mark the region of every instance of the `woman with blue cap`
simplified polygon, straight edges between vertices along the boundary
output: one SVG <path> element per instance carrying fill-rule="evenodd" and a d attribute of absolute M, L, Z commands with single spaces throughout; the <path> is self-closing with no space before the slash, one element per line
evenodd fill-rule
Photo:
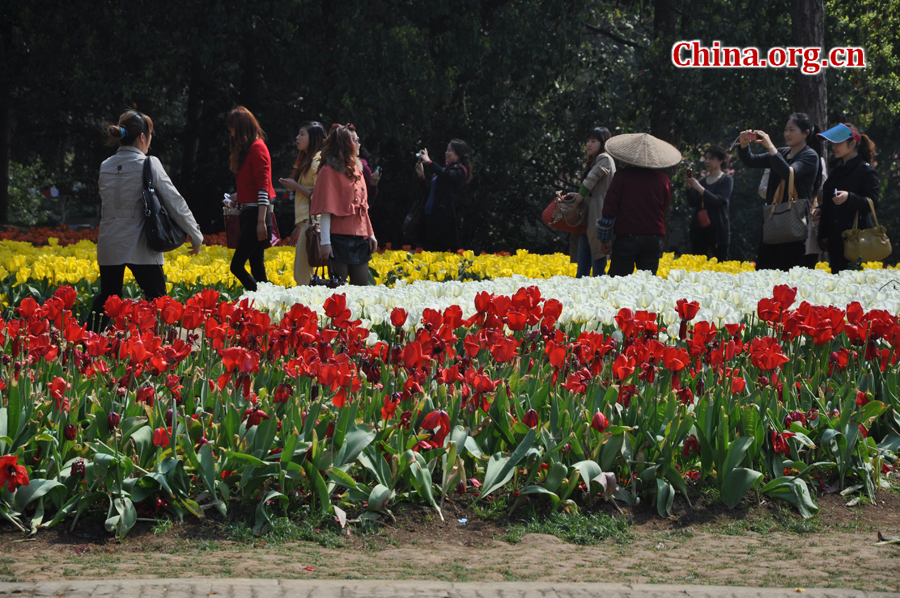
<path fill-rule="evenodd" d="M 855 216 L 860 215 L 858 227 L 862 229 L 871 227 L 870 219 L 871 209 L 868 198 L 877 210 L 879 195 L 879 176 L 870 164 L 875 151 L 875 144 L 851 124 L 840 124 L 819 134 L 820 138 L 830 141 L 834 158 L 829 165 L 829 176 L 823 187 L 823 199 L 821 207 L 818 234 L 820 246 L 826 250 L 832 274 L 848 268 L 848 262 L 844 256 L 843 232 L 852 228 Z"/>

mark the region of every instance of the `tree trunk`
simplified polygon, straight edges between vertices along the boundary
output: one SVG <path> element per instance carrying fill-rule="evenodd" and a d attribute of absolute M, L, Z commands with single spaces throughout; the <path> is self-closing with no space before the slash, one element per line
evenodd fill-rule
<path fill-rule="evenodd" d="M 792 0 L 791 13 L 791 24 L 792 30 L 791 41 L 793 47 L 813 47 L 820 48 L 824 54 L 824 0 Z M 805 113 L 820 127 L 826 128 L 827 116 L 827 91 L 825 71 L 821 70 L 815 75 L 804 74 L 799 66 L 795 71 L 795 111 Z"/>
<path fill-rule="evenodd" d="M 8 86 L 3 86 L 0 97 L 0 223 L 8 223 L 9 192 L 10 174 L 10 132 L 11 124 L 10 101 L 11 100 Z"/>
<path fill-rule="evenodd" d="M 677 73 L 670 60 L 666 59 L 677 35 L 678 13 L 675 0 L 654 0 L 654 37 L 655 55 L 650 66 L 651 82 L 650 130 L 651 134 L 678 147 L 682 136 L 676 125 L 677 108 L 682 104 L 674 98 L 680 94 L 676 79 Z"/>
<path fill-rule="evenodd" d="M 188 95 L 185 127 L 182 142 L 182 160 L 179 185 L 189 189 L 193 184 L 196 170 L 197 154 L 200 136 L 200 119 L 203 97 L 201 86 L 201 76 L 199 63 L 195 63 L 192 67 L 192 72 Z"/>

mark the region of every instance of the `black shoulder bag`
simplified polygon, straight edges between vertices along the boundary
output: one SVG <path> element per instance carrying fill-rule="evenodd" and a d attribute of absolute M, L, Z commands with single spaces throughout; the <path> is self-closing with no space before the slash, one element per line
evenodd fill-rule
<path fill-rule="evenodd" d="M 144 230 L 149 248 L 159 252 L 172 251 L 185 243 L 187 235 L 169 216 L 159 197 L 152 180 L 149 155 L 145 160 L 143 167 L 143 183 L 142 198 L 145 208 Z"/>

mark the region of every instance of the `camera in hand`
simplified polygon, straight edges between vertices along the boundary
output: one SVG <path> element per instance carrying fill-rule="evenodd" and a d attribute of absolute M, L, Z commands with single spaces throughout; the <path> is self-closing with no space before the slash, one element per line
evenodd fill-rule
<path fill-rule="evenodd" d="M 758 134 L 755 132 L 748 132 L 747 135 L 747 140 L 750 141 L 758 141 L 759 139 Z"/>

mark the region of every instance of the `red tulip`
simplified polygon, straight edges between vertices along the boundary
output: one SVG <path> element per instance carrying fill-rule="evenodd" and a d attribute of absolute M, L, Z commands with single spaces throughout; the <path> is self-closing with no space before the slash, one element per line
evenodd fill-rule
<path fill-rule="evenodd" d="M 30 484 L 26 468 L 17 464 L 18 459 L 18 455 L 7 455 L 0 458 L 0 488 L 6 485 L 10 493 L 15 492 L 18 486 L 26 486 Z"/>
<path fill-rule="evenodd" d="M 696 301 L 689 302 L 685 299 L 680 299 L 676 301 L 676 308 L 679 316 L 682 320 L 689 321 L 695 318 L 699 310 L 699 303 Z"/>
<path fill-rule="evenodd" d="M 599 411 L 592 417 L 591 427 L 601 433 L 603 433 L 608 426 L 609 422 L 605 415 Z"/>
<path fill-rule="evenodd" d="M 529 409 L 524 415 L 522 420 L 525 425 L 533 429 L 539 425 L 539 418 L 537 412 L 533 409 Z"/>
<path fill-rule="evenodd" d="M 392 311 L 390 315 L 390 320 L 392 325 L 396 327 L 401 327 L 406 323 L 408 316 L 407 312 L 403 308 L 395 307 Z"/>
<path fill-rule="evenodd" d="M 334 420 L 330 421 L 326 427 L 325 438 L 329 438 L 328 439 L 332 438 L 334 433 L 335 425 Z"/>
<path fill-rule="evenodd" d="M 784 432 L 780 434 L 774 431 L 771 434 L 771 439 L 773 446 L 774 452 L 784 454 L 786 455 L 790 453 L 790 448 L 786 440 L 796 435 L 791 432 Z"/>
<path fill-rule="evenodd" d="M 692 452 L 697 455 L 699 455 L 701 450 L 698 439 L 695 434 L 691 434 L 685 439 L 682 455 L 683 458 L 689 458 Z"/>
<path fill-rule="evenodd" d="M 427 430 L 437 430 L 433 435 L 432 440 L 438 447 L 442 447 L 447 436 L 449 435 L 450 427 L 449 415 L 444 410 L 430 412 L 423 420 L 421 428 Z"/>
<path fill-rule="evenodd" d="M 67 441 L 75 441 L 77 434 L 77 427 L 71 424 L 67 424 L 64 428 L 64 436 Z"/>
<path fill-rule="evenodd" d="M 856 398 L 856 406 L 860 407 L 864 406 L 870 402 L 870 399 L 866 395 L 866 393 L 862 391 L 858 391 Z"/>
<path fill-rule="evenodd" d="M 794 302 L 796 297 L 797 289 L 796 287 L 790 287 L 786 285 L 779 285 L 773 288 L 773 296 L 776 302 L 780 305 L 783 310 L 787 310 Z"/>
<path fill-rule="evenodd" d="M 107 421 L 108 427 L 111 431 L 116 429 L 119 425 L 121 418 L 119 414 L 115 412 L 110 412 L 107 416 Z"/>
<path fill-rule="evenodd" d="M 491 347 L 490 351 L 495 360 L 500 363 L 505 363 L 513 359 L 517 354 L 517 343 L 514 338 L 504 337 L 495 342 Z"/>
<path fill-rule="evenodd" d="M 85 476 L 86 470 L 85 461 L 82 459 L 76 459 L 72 464 L 70 470 L 70 476 L 74 476 L 79 475 L 83 477 Z"/>
<path fill-rule="evenodd" d="M 170 435 L 171 428 L 165 428 L 161 427 L 154 430 L 152 437 L 152 441 L 155 446 L 160 447 L 164 447 L 170 445 L 171 440 Z"/>
<path fill-rule="evenodd" d="M 262 410 L 254 406 L 253 408 L 246 410 L 243 415 L 243 419 L 247 421 L 246 427 L 249 428 L 260 424 L 263 419 L 267 420 L 271 418 Z"/>
<path fill-rule="evenodd" d="M 287 403 L 292 395 L 293 393 L 293 388 L 290 384 L 286 383 L 281 383 L 277 388 L 275 393 L 274 402 L 277 403 Z"/>
<path fill-rule="evenodd" d="M 624 354 L 619 354 L 616 358 L 613 364 L 613 372 L 617 380 L 623 381 L 634 373 L 636 360 L 632 357 L 628 357 Z"/>
<path fill-rule="evenodd" d="M 150 385 L 146 385 L 137 390 L 136 396 L 136 403 L 146 403 L 151 409 L 154 405 L 155 395 L 155 389 Z"/>

